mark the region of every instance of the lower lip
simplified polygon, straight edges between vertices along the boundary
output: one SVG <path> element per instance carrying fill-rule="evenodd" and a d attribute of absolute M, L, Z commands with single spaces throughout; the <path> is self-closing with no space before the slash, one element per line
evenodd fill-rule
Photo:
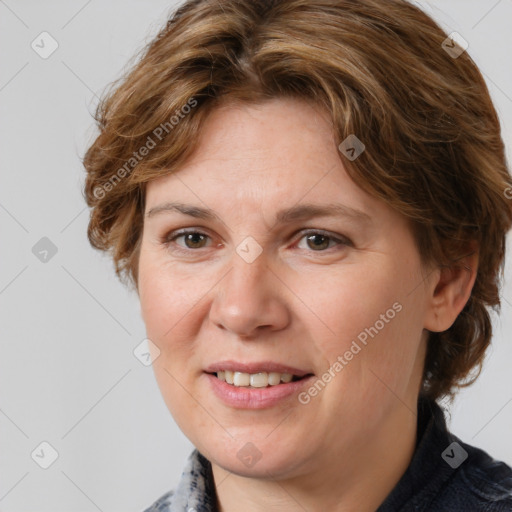
<path fill-rule="evenodd" d="M 228 405 L 236 408 L 247 409 L 258 409 L 269 408 L 278 404 L 289 398 L 301 390 L 304 386 L 308 385 L 313 376 L 306 377 L 300 380 L 261 388 L 237 387 L 229 384 L 219 379 L 215 375 L 209 374 L 205 374 L 209 381 L 215 394 L 224 402 Z"/>

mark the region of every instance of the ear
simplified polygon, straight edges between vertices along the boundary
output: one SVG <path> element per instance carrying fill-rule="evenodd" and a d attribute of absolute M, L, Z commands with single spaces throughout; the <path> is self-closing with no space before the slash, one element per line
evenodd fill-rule
<path fill-rule="evenodd" d="M 424 328 L 434 332 L 443 332 L 451 327 L 469 299 L 476 279 L 478 267 L 478 248 L 476 243 L 471 243 L 467 255 L 446 266 L 441 266 L 433 273 L 434 277 L 430 282 L 425 319 Z"/>

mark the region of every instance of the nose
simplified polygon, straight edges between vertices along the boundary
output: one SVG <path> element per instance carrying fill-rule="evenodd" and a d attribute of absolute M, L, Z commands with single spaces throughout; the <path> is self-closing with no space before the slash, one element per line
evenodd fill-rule
<path fill-rule="evenodd" d="M 250 264 L 235 252 L 231 261 L 231 268 L 215 288 L 215 292 L 210 311 L 210 320 L 220 328 L 233 333 L 240 337 L 249 338 L 259 336 L 265 331 L 273 331 L 283 329 L 288 324 L 290 317 L 289 309 L 285 299 L 286 287 L 283 283 L 283 278 L 270 268 L 263 253 Z"/>

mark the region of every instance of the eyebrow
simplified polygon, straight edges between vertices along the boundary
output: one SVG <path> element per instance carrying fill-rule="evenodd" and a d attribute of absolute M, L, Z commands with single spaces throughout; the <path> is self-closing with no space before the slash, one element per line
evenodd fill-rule
<path fill-rule="evenodd" d="M 276 224 L 284 224 L 316 217 L 344 217 L 366 223 L 370 223 L 372 219 L 367 213 L 342 204 L 328 204 L 324 205 L 310 204 L 301 204 L 285 209 L 279 211 L 276 216 Z M 153 207 L 146 214 L 147 218 L 167 212 L 178 212 L 185 215 L 200 219 L 222 222 L 218 215 L 211 209 L 175 202 L 169 202 Z"/>

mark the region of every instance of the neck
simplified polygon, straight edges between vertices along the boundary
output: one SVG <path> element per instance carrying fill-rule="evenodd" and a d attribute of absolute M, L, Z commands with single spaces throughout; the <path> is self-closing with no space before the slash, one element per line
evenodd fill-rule
<path fill-rule="evenodd" d="M 293 476 L 271 478 L 271 469 L 268 478 L 249 478 L 232 473 L 212 463 L 219 512 L 238 512 L 242 510 L 249 512 L 282 512 L 302 510 L 315 511 L 329 510 L 335 512 L 375 512 L 398 482 L 410 463 L 414 452 L 416 441 L 417 417 L 401 403 L 389 420 L 369 439 L 363 439 L 343 450 L 325 449 L 322 457 L 296 471 Z"/>

